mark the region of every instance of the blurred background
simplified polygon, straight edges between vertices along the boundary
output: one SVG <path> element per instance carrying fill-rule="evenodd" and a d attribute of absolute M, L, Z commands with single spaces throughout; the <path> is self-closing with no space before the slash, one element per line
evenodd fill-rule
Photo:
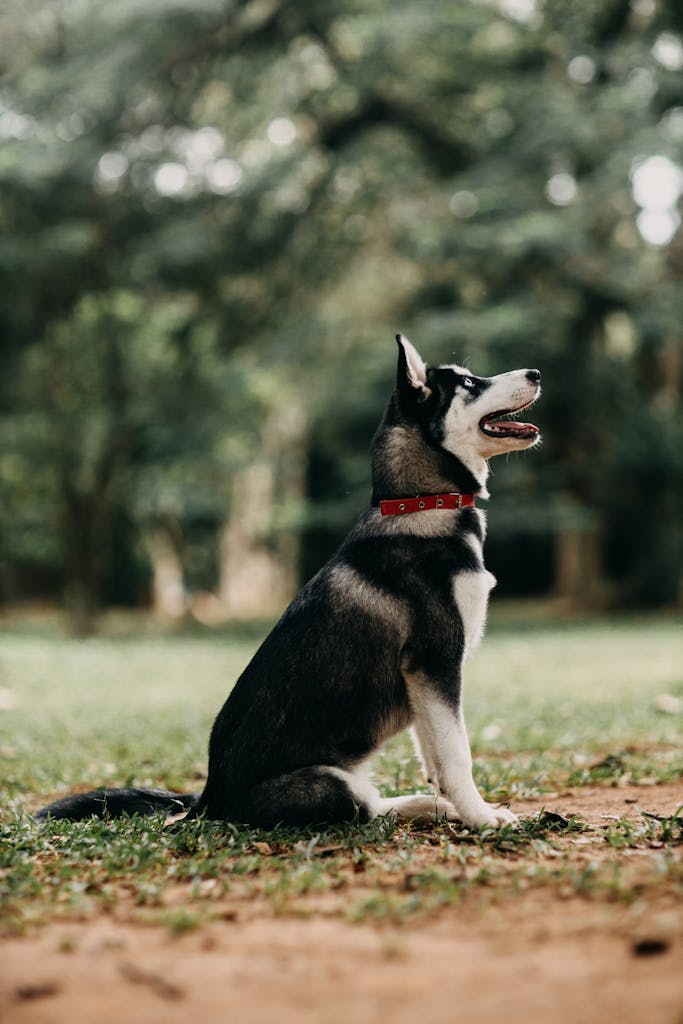
<path fill-rule="evenodd" d="M 0 19 L 0 611 L 60 607 L 78 635 L 94 631 L 103 608 L 148 610 L 168 621 L 209 623 L 272 616 L 329 555 L 369 499 L 369 443 L 394 380 L 396 330 L 408 334 L 429 362 L 458 361 L 485 375 L 521 366 L 542 368 L 545 394 L 533 416 L 545 435 L 542 449 L 493 463 L 487 557 L 503 598 L 548 598 L 567 610 L 674 607 L 681 602 L 683 479 L 683 229 L 683 7 L 678 0 L 234 0 L 4 0 Z"/>

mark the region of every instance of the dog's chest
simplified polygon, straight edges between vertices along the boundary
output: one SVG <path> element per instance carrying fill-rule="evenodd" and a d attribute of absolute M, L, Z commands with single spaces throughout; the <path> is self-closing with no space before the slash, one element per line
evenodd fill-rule
<path fill-rule="evenodd" d="M 479 644 L 483 635 L 485 625 L 489 595 L 496 583 L 495 577 L 485 569 L 482 558 L 481 545 L 473 538 L 472 547 L 476 547 L 480 568 L 460 571 L 454 575 L 452 582 L 453 598 L 463 625 L 465 651 L 463 656 L 468 657 Z"/>

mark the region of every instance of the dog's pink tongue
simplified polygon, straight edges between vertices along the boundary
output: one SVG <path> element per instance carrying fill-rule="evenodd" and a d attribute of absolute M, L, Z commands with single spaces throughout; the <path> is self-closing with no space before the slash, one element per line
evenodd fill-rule
<path fill-rule="evenodd" d="M 496 422 L 488 422 L 486 427 L 490 430 L 502 432 L 509 436 L 516 434 L 523 435 L 539 433 L 538 429 L 534 424 L 511 420 L 505 420 Z"/>
<path fill-rule="evenodd" d="M 528 433 L 526 432 L 538 433 L 538 427 L 531 423 L 511 421 L 508 422 L 520 432 Z"/>

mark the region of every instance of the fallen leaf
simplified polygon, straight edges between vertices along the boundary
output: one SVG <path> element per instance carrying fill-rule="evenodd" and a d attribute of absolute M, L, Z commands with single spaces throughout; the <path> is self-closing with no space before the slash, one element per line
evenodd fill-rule
<path fill-rule="evenodd" d="M 265 856 L 270 856 L 273 854 L 273 850 L 271 846 L 266 842 L 257 841 L 252 844 L 252 848 L 257 852 Z"/>
<path fill-rule="evenodd" d="M 540 824 L 557 829 L 565 829 L 569 827 L 569 819 L 556 812 L 543 810 L 539 816 L 538 820 Z"/>
<path fill-rule="evenodd" d="M 164 827 L 166 827 L 184 819 L 190 811 L 185 810 L 184 811 L 171 815 L 167 816 L 164 822 Z"/>

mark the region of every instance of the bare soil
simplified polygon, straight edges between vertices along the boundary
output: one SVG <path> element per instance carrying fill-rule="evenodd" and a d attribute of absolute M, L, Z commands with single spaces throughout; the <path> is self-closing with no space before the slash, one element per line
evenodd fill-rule
<path fill-rule="evenodd" d="M 409 1024 L 459 1020 L 471 1024 L 589 1024 L 683 1024 L 683 912 L 677 887 L 657 884 L 655 868 L 663 852 L 655 847 L 617 850 L 607 846 L 597 834 L 567 834 L 554 857 L 580 865 L 592 859 L 617 858 L 648 880 L 634 900 L 611 899 L 609 893 L 578 895 L 559 886 L 479 889 L 469 898 L 403 924 L 349 923 L 343 916 L 345 889 L 324 906 L 308 905 L 308 916 L 275 916 L 270 902 L 254 893 L 250 902 L 226 903 L 221 917 L 196 930 L 173 937 L 165 928 L 137 923 L 123 900 L 114 913 L 80 921 L 58 921 L 24 936 L 0 941 L 0 1021 L 4 1024 L 144 1024 L 219 1024 L 347 1024 Z M 670 816 L 683 801 L 683 788 L 679 785 L 591 787 L 548 799 L 515 804 L 515 809 L 529 814 L 544 805 L 565 815 L 579 813 L 598 829 L 612 816 L 641 819 L 641 809 Z M 424 843 L 427 861 L 437 850 Z M 680 854 L 681 846 L 668 849 L 668 857 Z"/>

